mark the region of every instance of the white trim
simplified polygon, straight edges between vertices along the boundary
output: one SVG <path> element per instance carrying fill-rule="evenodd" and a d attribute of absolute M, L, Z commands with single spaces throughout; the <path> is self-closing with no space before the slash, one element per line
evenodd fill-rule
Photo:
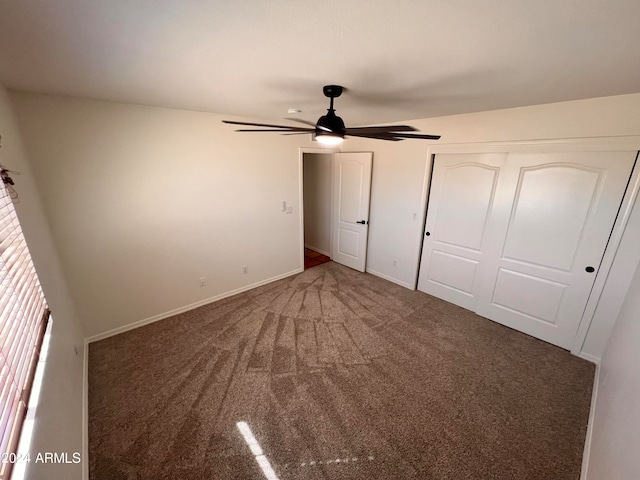
<path fill-rule="evenodd" d="M 83 392 L 82 415 L 82 423 L 83 427 L 82 438 L 82 480 L 89 480 L 89 461 L 88 430 L 89 426 L 88 419 L 88 362 L 89 342 L 85 338 L 83 348 Z"/>
<path fill-rule="evenodd" d="M 586 352 L 580 351 L 582 352 L 577 353 L 577 356 L 583 359 L 595 364 L 599 366 L 601 362 L 601 358 L 595 355 Z"/>
<path fill-rule="evenodd" d="M 298 171 L 299 179 L 299 187 L 298 191 L 299 197 L 299 240 L 302 247 L 300 250 L 300 262 L 299 267 L 304 269 L 304 186 L 303 188 L 304 180 L 304 152 L 302 148 L 299 151 L 299 166 L 298 164 L 299 172 Z"/>
<path fill-rule="evenodd" d="M 599 383 L 600 383 L 600 365 L 596 364 L 590 409 L 588 423 L 583 452 L 581 473 L 580 480 L 587 480 L 588 476 L 588 469 L 591 445 L 593 433 L 593 427 L 595 419 L 595 414 Z"/>
<path fill-rule="evenodd" d="M 311 250 L 329 257 L 331 257 L 331 253 L 329 252 L 327 252 L 321 249 L 311 245 L 305 244 L 304 247 Z"/>
<path fill-rule="evenodd" d="M 366 267 L 365 272 L 396 284 L 402 286 L 411 290 L 415 290 L 413 289 L 411 284 L 404 282 L 389 276 L 373 270 L 367 268 Z"/>
<path fill-rule="evenodd" d="M 592 137 L 585 137 L 554 139 L 541 139 L 521 141 L 488 142 L 472 143 L 453 143 L 449 144 L 441 143 L 429 144 L 429 154 L 448 153 L 484 153 L 507 152 L 529 152 L 534 153 L 539 152 L 602 151 L 627 151 L 640 150 L 640 135 L 632 136 Z"/>
<path fill-rule="evenodd" d="M 279 275 L 217 295 L 209 298 L 150 317 L 89 337 L 84 340 L 88 343 L 92 343 L 148 324 L 174 316 L 199 307 L 252 289 L 299 273 L 304 272 L 304 268 L 297 268 L 295 270 Z"/>
<path fill-rule="evenodd" d="M 334 200 L 335 178 L 335 155 L 331 155 L 330 176 L 330 229 L 329 227 L 330 239 L 329 246 L 330 250 L 328 256 L 333 260 L 335 252 L 334 237 Z M 337 153 L 343 153 L 341 152 L 334 152 Z"/>

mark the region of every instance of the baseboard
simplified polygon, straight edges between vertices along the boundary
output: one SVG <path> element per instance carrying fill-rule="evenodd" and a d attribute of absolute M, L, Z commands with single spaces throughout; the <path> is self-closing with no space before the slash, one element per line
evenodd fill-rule
<path fill-rule="evenodd" d="M 410 284 L 381 273 L 367 268 L 365 273 L 369 273 L 375 276 L 379 277 L 396 284 L 402 286 L 411 290 L 414 290 Z"/>
<path fill-rule="evenodd" d="M 305 248 L 307 248 L 316 252 L 322 254 L 326 256 L 331 257 L 331 253 L 311 245 L 305 244 Z"/>
<path fill-rule="evenodd" d="M 184 306 L 128 324 L 124 326 L 109 330 L 86 338 L 85 343 L 87 344 L 107 338 L 170 317 L 223 299 L 284 278 L 303 272 L 304 268 L 297 268 L 295 270 L 248 285 Z"/>
<path fill-rule="evenodd" d="M 600 365 L 601 358 L 597 356 L 584 352 L 579 352 L 578 357 L 582 358 L 588 361 L 597 365 Z"/>
<path fill-rule="evenodd" d="M 593 431 L 593 426 L 595 418 L 596 405 L 599 385 L 600 369 L 600 364 L 596 362 L 596 367 L 594 379 L 588 424 L 583 453 L 581 473 L 580 480 L 587 480 L 588 476 L 589 457 Z"/>
<path fill-rule="evenodd" d="M 82 480 L 89 480 L 89 460 L 88 437 L 88 356 L 89 344 L 85 339 L 83 353 L 83 392 L 82 415 L 83 415 L 82 422 L 83 427 L 82 438 Z"/>

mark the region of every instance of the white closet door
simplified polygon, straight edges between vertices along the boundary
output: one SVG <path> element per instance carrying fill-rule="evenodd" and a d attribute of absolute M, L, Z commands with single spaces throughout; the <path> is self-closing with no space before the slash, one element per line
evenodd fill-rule
<path fill-rule="evenodd" d="M 569 349 L 574 338 L 619 208 L 634 161 L 635 152 L 581 152 L 572 153 L 509 154 L 501 187 L 496 196 L 492 227 L 495 240 L 488 243 L 485 250 L 485 260 L 476 309 L 478 314 L 561 347 Z"/>
<path fill-rule="evenodd" d="M 475 310 L 480 284 L 480 270 L 484 259 L 491 212 L 507 154 L 440 154 L 435 160 L 430 192 L 418 287 L 422 291 L 468 309 Z"/>

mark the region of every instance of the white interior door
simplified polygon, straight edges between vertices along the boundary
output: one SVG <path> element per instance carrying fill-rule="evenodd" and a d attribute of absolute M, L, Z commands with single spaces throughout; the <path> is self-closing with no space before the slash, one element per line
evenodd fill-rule
<path fill-rule="evenodd" d="M 445 154 L 437 156 L 432 177 L 418 287 L 422 291 L 468 309 L 475 310 L 480 284 L 480 268 L 483 260 L 491 212 L 501 173 L 507 157 L 506 153 L 494 154 Z"/>
<path fill-rule="evenodd" d="M 489 243 L 476 313 L 566 349 L 571 347 L 620 205 L 633 166 L 635 152 L 581 152 L 570 153 L 509 154 L 503 187 L 499 192 L 495 201 L 504 207 L 494 210 L 496 241 Z"/>
<path fill-rule="evenodd" d="M 332 260 L 364 273 L 366 262 L 372 163 L 372 152 L 363 153 L 338 153 L 334 155 L 334 179 L 333 224 Z"/>

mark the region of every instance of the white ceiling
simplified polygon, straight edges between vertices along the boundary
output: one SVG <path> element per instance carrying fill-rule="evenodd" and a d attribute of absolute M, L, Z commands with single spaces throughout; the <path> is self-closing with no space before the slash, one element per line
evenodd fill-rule
<path fill-rule="evenodd" d="M 640 1 L 636 0 L 281 0 L 47 0 L 3 0 L 0 5 L 0 83 L 8 88 L 274 119 L 288 117 L 287 108 L 301 108 L 300 118 L 314 121 L 329 107 L 320 87 L 331 82 L 343 85 L 349 89 L 336 103 L 337 113 L 351 126 L 602 96 L 640 92 Z"/>

